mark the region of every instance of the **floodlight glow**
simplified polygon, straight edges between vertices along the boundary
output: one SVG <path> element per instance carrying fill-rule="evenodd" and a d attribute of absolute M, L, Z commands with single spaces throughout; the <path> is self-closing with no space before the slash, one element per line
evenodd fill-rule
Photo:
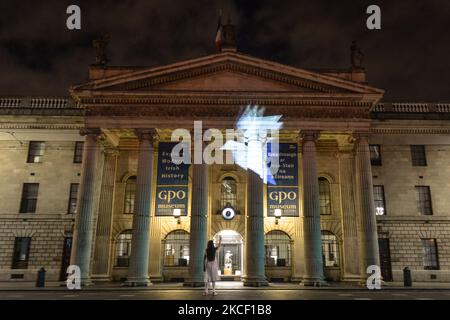
<path fill-rule="evenodd" d="M 245 170 L 250 169 L 261 177 L 265 183 L 276 184 L 272 174 L 275 174 L 278 169 L 276 165 L 275 170 L 268 170 L 267 165 L 267 151 L 268 131 L 277 132 L 282 126 L 282 122 L 279 122 L 281 115 L 263 117 L 264 109 L 248 105 L 236 125 L 243 134 L 244 142 L 228 141 L 220 148 L 223 150 L 228 150 L 232 151 L 233 157 L 236 163 Z M 272 144 L 278 144 L 278 141 L 272 139 Z M 278 163 L 278 161 L 272 161 L 270 162 Z"/>

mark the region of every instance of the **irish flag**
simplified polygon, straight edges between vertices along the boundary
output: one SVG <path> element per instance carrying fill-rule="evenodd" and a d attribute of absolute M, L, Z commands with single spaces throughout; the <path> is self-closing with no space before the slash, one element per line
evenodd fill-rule
<path fill-rule="evenodd" d="M 221 15 L 219 15 L 218 25 L 217 28 L 215 40 L 215 45 L 218 52 L 221 52 L 222 34 L 222 28 L 221 19 Z"/>

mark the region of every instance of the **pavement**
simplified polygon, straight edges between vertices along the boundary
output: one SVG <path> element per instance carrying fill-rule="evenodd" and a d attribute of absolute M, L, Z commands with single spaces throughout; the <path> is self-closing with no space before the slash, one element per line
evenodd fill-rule
<path fill-rule="evenodd" d="M 405 288 L 402 283 L 385 283 L 380 290 L 372 290 L 352 284 L 340 283 L 333 283 L 325 287 L 305 287 L 300 284 L 284 283 L 270 283 L 268 287 L 258 288 L 244 287 L 240 281 L 217 282 L 217 296 L 208 295 L 203 297 L 203 288 L 197 288 L 183 287 L 181 283 L 168 283 L 154 284 L 148 287 L 127 287 L 119 283 L 106 283 L 83 287 L 79 290 L 70 290 L 61 282 L 47 283 L 45 288 L 36 288 L 33 283 L 19 282 L 21 283 L 0 282 L 0 300 L 450 300 L 450 284 L 440 283 L 414 283 L 413 287 Z"/>

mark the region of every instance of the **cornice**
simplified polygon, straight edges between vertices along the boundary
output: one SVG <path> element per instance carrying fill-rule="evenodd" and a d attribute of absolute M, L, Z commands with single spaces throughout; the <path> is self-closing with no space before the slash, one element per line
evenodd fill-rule
<path fill-rule="evenodd" d="M 440 127 L 432 128 L 427 128 L 413 127 L 411 128 L 372 128 L 370 129 L 370 133 L 375 134 L 450 134 L 450 128 L 444 128 Z"/>
<path fill-rule="evenodd" d="M 77 123 L 69 124 L 47 124 L 25 123 L 0 123 L 0 129 L 57 129 L 55 130 L 62 129 L 60 130 L 65 129 L 65 130 L 70 129 L 78 130 L 84 127 L 84 124 L 75 124 Z"/>

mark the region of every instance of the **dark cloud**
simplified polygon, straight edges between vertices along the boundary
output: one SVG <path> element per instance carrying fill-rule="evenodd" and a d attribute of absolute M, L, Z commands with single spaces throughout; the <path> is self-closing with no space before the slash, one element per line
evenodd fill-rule
<path fill-rule="evenodd" d="M 448 40 L 450 29 L 450 3 L 444 0 L 390 1 L 354 1 L 347 0 L 333 1 L 305 0 L 275 1 L 261 0 L 256 2 L 244 1 L 173 0 L 73 1 L 58 0 L 40 1 L 24 1 L 2 0 L 0 7 L 0 95 L 66 95 L 68 86 L 86 80 L 88 65 L 94 61 L 94 55 L 91 45 L 92 38 L 105 33 L 110 35 L 109 57 L 112 65 L 138 65 L 153 66 L 214 53 L 213 43 L 218 13 L 222 9 L 225 21 L 229 14 L 238 28 L 238 40 L 239 50 L 248 54 L 304 68 L 346 68 L 349 64 L 349 47 L 352 39 L 358 39 L 366 55 L 369 83 L 386 90 L 386 99 L 418 101 L 450 101 L 450 44 Z M 70 31 L 65 28 L 66 9 L 69 4 L 78 4 L 82 9 L 82 31 Z M 366 9 L 369 4 L 378 4 L 382 9 L 382 31 L 370 31 L 365 28 Z"/>

